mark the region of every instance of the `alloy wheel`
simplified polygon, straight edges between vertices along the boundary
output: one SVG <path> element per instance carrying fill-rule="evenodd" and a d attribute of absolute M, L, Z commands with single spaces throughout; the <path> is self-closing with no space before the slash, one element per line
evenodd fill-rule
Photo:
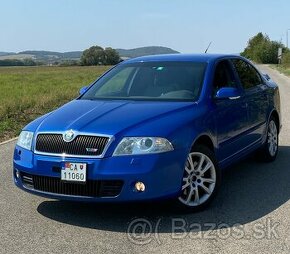
<path fill-rule="evenodd" d="M 275 124 L 274 120 L 271 120 L 269 124 L 267 136 L 268 136 L 268 147 L 270 155 L 273 157 L 275 156 L 278 149 L 278 133 L 276 124 Z"/>
<path fill-rule="evenodd" d="M 208 156 L 202 153 L 198 152 L 193 152 L 188 155 L 186 163 L 183 177 L 182 182 L 182 190 L 179 199 L 180 202 L 187 206 L 194 207 L 199 206 L 206 202 L 210 198 L 214 191 L 217 179 L 215 165 Z"/>

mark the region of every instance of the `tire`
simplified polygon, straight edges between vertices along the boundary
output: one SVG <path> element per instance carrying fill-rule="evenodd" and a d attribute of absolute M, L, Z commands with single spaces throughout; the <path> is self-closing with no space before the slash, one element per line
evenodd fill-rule
<path fill-rule="evenodd" d="M 195 145 L 189 154 L 185 165 L 181 187 L 180 195 L 176 201 L 177 208 L 182 211 L 195 212 L 200 211 L 206 208 L 210 203 L 213 199 L 217 192 L 220 186 L 221 180 L 221 173 L 216 160 L 213 152 L 207 147 L 203 145 Z"/>
<path fill-rule="evenodd" d="M 279 147 L 279 138 L 278 125 L 276 119 L 272 116 L 271 116 L 268 124 L 267 131 L 267 136 L 266 141 L 260 152 L 261 157 L 263 161 L 268 162 L 273 162 L 276 158 L 278 153 Z"/>

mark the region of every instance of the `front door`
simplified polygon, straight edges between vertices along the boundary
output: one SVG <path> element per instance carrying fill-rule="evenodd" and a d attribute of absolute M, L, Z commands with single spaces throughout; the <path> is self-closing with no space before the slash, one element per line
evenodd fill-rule
<path fill-rule="evenodd" d="M 214 96 L 216 94 L 217 90 L 223 87 L 234 87 L 242 91 L 231 64 L 228 60 L 223 60 L 216 64 L 213 82 L 213 102 L 215 109 L 213 112 L 213 116 L 215 120 L 216 129 L 217 135 L 218 146 L 219 146 L 217 157 L 219 162 L 222 163 L 229 159 L 248 145 L 246 140 L 243 134 L 247 131 L 248 127 L 248 114 L 247 103 L 242 93 L 240 97 L 224 99 L 220 100 L 215 99 Z"/>

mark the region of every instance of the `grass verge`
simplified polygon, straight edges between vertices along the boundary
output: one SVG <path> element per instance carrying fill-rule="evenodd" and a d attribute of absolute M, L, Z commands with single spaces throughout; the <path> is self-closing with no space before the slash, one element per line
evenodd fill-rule
<path fill-rule="evenodd" d="M 18 135 L 20 131 L 27 123 L 44 114 L 53 110 L 74 98 L 78 96 L 79 89 L 83 86 L 88 85 L 108 69 L 108 66 L 96 66 L 92 67 L 0 67 L 0 142 L 7 140 Z"/>
<path fill-rule="evenodd" d="M 273 65 L 268 65 L 272 68 L 275 69 L 289 77 L 290 77 L 290 66 L 277 65 L 271 64 Z"/>

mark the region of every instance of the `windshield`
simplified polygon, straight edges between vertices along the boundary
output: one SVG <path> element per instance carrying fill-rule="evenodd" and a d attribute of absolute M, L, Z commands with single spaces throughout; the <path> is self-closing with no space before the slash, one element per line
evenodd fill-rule
<path fill-rule="evenodd" d="M 206 63 L 182 62 L 140 62 L 142 63 L 122 64 L 114 68 L 96 82 L 80 99 L 115 99 L 138 100 L 197 100 L 202 86 L 206 65 Z"/>

